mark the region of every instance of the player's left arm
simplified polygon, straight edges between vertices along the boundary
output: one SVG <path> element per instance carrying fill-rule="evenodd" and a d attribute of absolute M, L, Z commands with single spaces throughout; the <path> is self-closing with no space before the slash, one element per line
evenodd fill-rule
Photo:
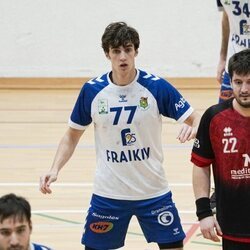
<path fill-rule="evenodd" d="M 181 128 L 177 137 L 181 143 L 183 143 L 190 140 L 195 138 L 196 136 L 197 130 L 199 125 L 200 119 L 201 118 L 199 114 L 195 111 L 184 121 L 184 123 Z"/>

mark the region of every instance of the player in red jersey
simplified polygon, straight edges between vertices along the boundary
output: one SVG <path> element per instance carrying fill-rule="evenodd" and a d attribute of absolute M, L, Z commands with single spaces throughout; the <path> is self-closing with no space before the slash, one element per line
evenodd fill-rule
<path fill-rule="evenodd" d="M 250 186 L 250 48 L 237 53 L 232 56 L 229 61 L 228 70 L 234 94 L 234 98 L 213 106 L 206 110 L 201 120 L 196 138 L 194 144 L 192 152 L 191 160 L 194 164 L 193 171 L 193 187 L 196 200 L 197 214 L 200 224 L 200 228 L 202 233 L 205 238 L 215 241 L 220 241 L 218 236 L 222 236 L 223 250 L 249 250 L 250 248 Z M 210 165 L 212 168 L 216 192 L 216 198 L 217 208 L 216 219 L 212 214 L 209 196 L 210 186 Z"/>

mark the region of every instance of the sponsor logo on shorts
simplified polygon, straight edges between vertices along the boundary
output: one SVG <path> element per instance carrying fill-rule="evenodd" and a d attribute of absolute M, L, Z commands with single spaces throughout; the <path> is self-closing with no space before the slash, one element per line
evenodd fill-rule
<path fill-rule="evenodd" d="M 106 233 L 110 231 L 113 227 L 113 223 L 109 222 L 97 222 L 90 224 L 90 228 L 93 232 L 98 233 Z"/>
<path fill-rule="evenodd" d="M 154 215 L 154 214 L 158 214 L 163 211 L 168 210 L 170 208 L 172 208 L 172 205 L 167 205 L 169 206 L 163 206 L 163 207 L 156 210 L 151 210 L 151 214 Z"/>
<path fill-rule="evenodd" d="M 168 211 L 165 211 L 161 213 L 158 216 L 158 220 L 159 224 L 163 225 L 164 226 L 168 226 L 172 224 L 174 220 L 174 217 L 172 213 Z"/>
<path fill-rule="evenodd" d="M 114 216 L 110 215 L 103 215 L 97 214 L 95 211 L 94 213 L 93 211 L 92 216 L 97 217 L 101 219 L 110 220 L 119 220 L 119 217 Z"/>
<path fill-rule="evenodd" d="M 174 228 L 173 231 L 173 235 L 177 235 L 180 234 L 179 228 Z"/>

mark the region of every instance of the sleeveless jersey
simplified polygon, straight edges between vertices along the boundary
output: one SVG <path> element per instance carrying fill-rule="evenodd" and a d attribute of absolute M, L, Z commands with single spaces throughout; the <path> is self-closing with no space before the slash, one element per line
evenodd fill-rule
<path fill-rule="evenodd" d="M 232 55 L 247 48 L 250 48 L 250 0 L 217 0 L 217 5 L 220 11 L 224 9 L 228 16 L 230 29 L 229 40 L 227 55 L 227 61 L 226 70 L 228 65 L 228 61 Z"/>
<path fill-rule="evenodd" d="M 212 164 L 214 176 L 214 180 L 216 192 L 216 203 L 217 219 L 222 229 L 223 235 L 250 239 L 250 218 L 249 214 L 250 208 L 250 131 L 250 117 L 244 117 L 234 110 L 232 104 L 232 99 L 220 104 L 213 106 L 206 111 L 202 117 L 193 148 L 191 160 L 196 166 L 205 167 Z"/>
<path fill-rule="evenodd" d="M 163 79 L 139 70 L 137 70 L 137 74 L 133 82 L 125 86 L 118 86 L 112 83 L 108 73 L 87 82 L 83 86 L 69 120 L 69 126 L 76 129 L 80 129 L 84 130 L 92 121 L 94 125 L 97 165 L 94 186 L 94 193 L 100 196 L 114 199 L 133 200 L 139 200 L 151 198 L 159 196 L 169 191 L 168 185 L 162 165 L 163 161 L 163 157 L 161 137 L 162 127 L 162 115 L 176 120 L 182 123 L 193 112 L 192 108 L 173 86 Z"/>

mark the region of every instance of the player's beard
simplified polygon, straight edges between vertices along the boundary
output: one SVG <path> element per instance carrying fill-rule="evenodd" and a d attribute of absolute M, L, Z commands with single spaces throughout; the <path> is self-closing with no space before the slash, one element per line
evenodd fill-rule
<path fill-rule="evenodd" d="M 22 247 L 20 247 L 16 246 L 18 247 L 11 247 L 6 250 L 29 250 Z"/>
<path fill-rule="evenodd" d="M 241 100 L 242 96 L 241 97 L 241 98 L 235 96 L 235 98 L 237 102 L 241 107 L 246 108 L 250 108 L 250 101 L 246 102 L 244 102 Z"/>
<path fill-rule="evenodd" d="M 21 246 L 19 245 L 17 246 L 10 247 L 6 250 L 29 250 L 30 249 L 28 244 L 27 248 L 26 246 Z"/>

